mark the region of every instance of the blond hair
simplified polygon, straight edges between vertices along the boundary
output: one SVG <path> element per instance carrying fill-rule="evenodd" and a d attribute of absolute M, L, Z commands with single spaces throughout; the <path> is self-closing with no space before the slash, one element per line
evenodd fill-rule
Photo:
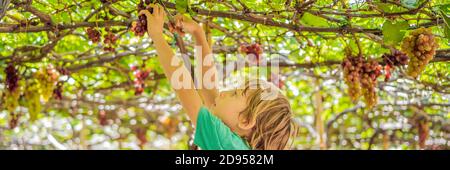
<path fill-rule="evenodd" d="M 247 95 L 247 106 L 244 110 L 240 112 L 240 116 L 244 118 L 247 122 L 256 121 L 255 125 L 249 135 L 245 137 L 252 149 L 261 150 L 281 150 L 289 148 L 288 143 L 289 139 L 291 139 L 297 134 L 297 127 L 294 122 L 292 116 L 292 111 L 288 100 L 274 85 L 262 80 L 250 80 L 245 83 L 243 93 Z"/>

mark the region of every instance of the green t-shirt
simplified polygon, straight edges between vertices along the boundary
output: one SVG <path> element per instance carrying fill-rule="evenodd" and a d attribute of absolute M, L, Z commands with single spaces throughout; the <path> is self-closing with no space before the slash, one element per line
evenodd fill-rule
<path fill-rule="evenodd" d="M 201 107 L 198 114 L 196 131 L 195 132 L 194 144 L 198 146 L 203 150 L 250 150 L 250 147 L 246 144 L 248 143 L 235 133 L 231 131 L 231 129 L 227 126 L 217 117 L 208 111 L 205 107 Z"/>

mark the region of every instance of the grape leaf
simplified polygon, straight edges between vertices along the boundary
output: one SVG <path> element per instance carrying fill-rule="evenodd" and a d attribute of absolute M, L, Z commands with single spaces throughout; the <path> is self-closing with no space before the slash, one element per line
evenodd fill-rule
<path fill-rule="evenodd" d="M 390 20 L 386 20 L 383 25 L 382 29 L 383 37 L 384 42 L 391 45 L 397 45 L 403 38 L 405 34 L 405 30 L 409 27 L 409 25 L 407 21 L 397 21 L 396 23 L 392 23 Z"/>
<path fill-rule="evenodd" d="M 444 20 L 443 19 L 444 23 L 443 25 L 444 29 L 444 34 L 446 38 L 450 40 L 450 17 L 447 15 L 446 14 L 445 10 L 448 10 L 449 6 L 450 8 L 450 5 L 449 5 L 446 7 L 447 9 L 445 9 L 445 6 L 441 6 L 441 10 L 440 13 L 441 11 L 441 16 L 442 16 Z"/>
<path fill-rule="evenodd" d="M 447 17 L 449 16 L 443 14 L 442 17 L 443 15 L 444 21 L 444 33 L 446 38 L 449 39 L 450 39 L 450 17 Z"/>
<path fill-rule="evenodd" d="M 450 4 L 444 4 L 446 5 L 441 5 L 440 7 L 440 11 L 441 9 L 443 13 L 444 11 L 444 14 L 450 14 Z"/>
<path fill-rule="evenodd" d="M 404 9 L 395 5 L 387 3 L 378 2 L 374 2 L 374 3 L 377 7 L 377 8 L 382 10 L 382 11 L 390 13 L 395 12 L 400 12 L 405 11 Z"/>
<path fill-rule="evenodd" d="M 176 3 L 176 9 L 179 13 L 183 13 L 182 14 L 187 12 L 188 10 L 189 4 L 189 0 L 177 0 Z"/>
<path fill-rule="evenodd" d="M 401 4 L 402 4 L 407 7 L 410 8 L 417 8 L 418 6 L 418 2 L 420 1 L 416 0 L 401 0 Z"/>
<path fill-rule="evenodd" d="M 307 12 L 302 16 L 301 21 L 301 23 L 309 26 L 326 27 L 330 26 L 329 25 L 326 19 L 316 16 Z"/>

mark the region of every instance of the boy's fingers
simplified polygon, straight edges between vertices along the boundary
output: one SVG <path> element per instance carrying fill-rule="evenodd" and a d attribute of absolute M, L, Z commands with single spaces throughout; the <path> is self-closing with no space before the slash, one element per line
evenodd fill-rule
<path fill-rule="evenodd" d="M 163 7 L 159 4 L 158 3 L 159 12 L 160 16 L 161 14 L 163 17 L 165 12 Z"/>
<path fill-rule="evenodd" d="M 180 14 L 177 14 L 174 18 L 175 21 L 178 21 L 182 19 L 180 16 Z"/>
<path fill-rule="evenodd" d="M 150 17 L 151 15 L 149 11 L 147 10 L 141 10 L 139 13 L 139 15 L 145 15 L 146 17 Z"/>
<path fill-rule="evenodd" d="M 153 10 L 153 14 L 156 16 L 159 16 L 160 15 L 160 11 L 159 4 L 154 4 Z"/>
<path fill-rule="evenodd" d="M 156 5 L 154 4 L 149 4 L 148 6 L 153 10 L 152 14 L 155 15 L 156 11 L 155 13 L 156 7 Z"/>

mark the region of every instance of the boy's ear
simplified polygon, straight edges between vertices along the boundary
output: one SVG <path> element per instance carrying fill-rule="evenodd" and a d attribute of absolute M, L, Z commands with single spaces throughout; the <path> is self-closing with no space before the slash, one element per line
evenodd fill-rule
<path fill-rule="evenodd" d="M 248 120 L 242 116 L 240 114 L 238 120 L 239 118 L 238 128 L 239 126 L 239 128 L 244 130 L 248 130 L 252 129 L 255 125 L 256 124 L 256 120 L 254 119 Z"/>

